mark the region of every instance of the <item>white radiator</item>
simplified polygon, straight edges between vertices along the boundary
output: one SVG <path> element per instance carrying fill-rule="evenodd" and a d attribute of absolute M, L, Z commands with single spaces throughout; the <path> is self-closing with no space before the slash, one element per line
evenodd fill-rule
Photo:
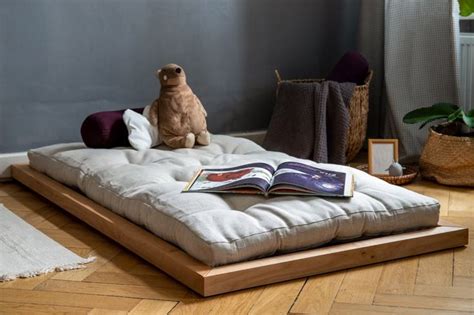
<path fill-rule="evenodd" d="M 461 45 L 461 103 L 465 111 L 467 111 L 474 108 L 474 33 L 461 33 L 460 39 Z"/>

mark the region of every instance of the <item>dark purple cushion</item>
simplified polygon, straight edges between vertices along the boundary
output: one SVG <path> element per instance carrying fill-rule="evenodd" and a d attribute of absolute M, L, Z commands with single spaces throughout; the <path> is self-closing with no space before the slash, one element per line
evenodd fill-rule
<path fill-rule="evenodd" d="M 81 129 L 81 134 L 83 141 L 88 147 L 95 148 L 109 148 L 121 146 L 129 146 L 128 137 L 128 131 L 122 117 L 125 110 L 118 110 L 116 111 L 108 111 L 93 113 L 86 118 L 82 124 Z M 144 108 L 136 108 L 131 110 L 133 110 L 141 114 Z"/>
<path fill-rule="evenodd" d="M 329 75 L 327 76 L 327 80 L 335 81 L 340 83 L 345 82 L 352 82 L 358 85 L 363 85 L 366 77 L 369 71 L 369 66 L 368 62 L 363 55 L 355 51 L 349 51 L 342 57 L 331 71 Z"/>

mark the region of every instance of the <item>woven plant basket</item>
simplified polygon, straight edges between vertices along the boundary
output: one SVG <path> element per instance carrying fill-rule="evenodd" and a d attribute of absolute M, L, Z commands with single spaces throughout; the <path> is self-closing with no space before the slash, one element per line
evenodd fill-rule
<path fill-rule="evenodd" d="M 350 103 L 350 127 L 348 137 L 346 152 L 346 163 L 347 163 L 354 159 L 362 148 L 366 137 L 369 106 L 369 88 L 373 73 L 372 69 L 368 74 L 363 85 L 359 85 L 355 87 Z M 297 79 L 293 80 L 283 80 L 287 82 L 302 83 L 322 82 L 326 79 Z M 277 70 L 276 72 L 278 82 L 282 82 L 281 76 L 279 74 Z"/>
<path fill-rule="evenodd" d="M 439 133 L 430 128 L 430 134 L 420 159 L 420 173 L 425 178 L 436 181 L 441 184 L 457 186 L 474 186 L 474 137 L 461 137 L 445 135 Z"/>

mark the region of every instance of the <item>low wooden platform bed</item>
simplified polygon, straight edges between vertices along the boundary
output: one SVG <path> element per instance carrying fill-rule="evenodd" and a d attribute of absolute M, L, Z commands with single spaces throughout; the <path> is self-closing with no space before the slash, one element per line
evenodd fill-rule
<path fill-rule="evenodd" d="M 356 179 L 355 195 L 350 200 L 331 198 L 301 197 L 272 197 L 201 194 L 180 194 L 181 189 L 199 167 L 210 165 L 232 165 L 258 161 L 278 163 L 291 158 L 281 153 L 269 152 L 250 141 L 226 136 L 214 136 L 211 146 L 194 149 L 171 150 L 162 148 L 140 152 L 125 148 L 107 150 L 87 149 L 81 144 L 64 144 L 32 150 L 29 154 L 30 165 L 16 165 L 12 167 L 12 177 L 122 245 L 203 296 L 208 296 L 328 272 L 461 246 L 468 243 L 468 232 L 466 228 L 446 223 L 439 223 L 439 205 L 435 200 L 383 182 L 359 171 L 340 166 L 323 165 L 328 168 L 353 171 Z"/>

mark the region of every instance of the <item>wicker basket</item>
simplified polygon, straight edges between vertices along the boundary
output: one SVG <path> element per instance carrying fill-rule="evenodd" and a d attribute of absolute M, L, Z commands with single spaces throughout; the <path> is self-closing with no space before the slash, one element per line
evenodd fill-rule
<path fill-rule="evenodd" d="M 431 128 L 430 134 L 420 159 L 420 172 L 423 177 L 429 179 L 434 180 L 441 184 L 459 186 L 474 186 L 474 137 L 460 137 L 444 135 L 437 132 Z"/>
<path fill-rule="evenodd" d="M 354 159 L 362 148 L 366 137 L 369 106 L 369 87 L 373 75 L 373 71 L 370 71 L 366 78 L 363 85 L 359 85 L 355 87 L 350 103 L 350 127 L 348 137 L 346 152 L 346 163 L 347 163 Z M 325 79 L 297 79 L 293 80 L 283 80 L 287 82 L 301 83 L 322 82 Z M 283 81 L 277 70 L 276 75 L 279 83 Z"/>
<path fill-rule="evenodd" d="M 418 172 L 415 168 L 407 166 L 404 170 L 402 176 L 379 175 L 372 175 L 379 178 L 389 183 L 396 185 L 405 185 L 409 184 L 415 180 L 418 174 Z M 368 167 L 367 163 L 362 165 L 356 167 L 356 168 L 366 172 L 368 173 Z"/>

